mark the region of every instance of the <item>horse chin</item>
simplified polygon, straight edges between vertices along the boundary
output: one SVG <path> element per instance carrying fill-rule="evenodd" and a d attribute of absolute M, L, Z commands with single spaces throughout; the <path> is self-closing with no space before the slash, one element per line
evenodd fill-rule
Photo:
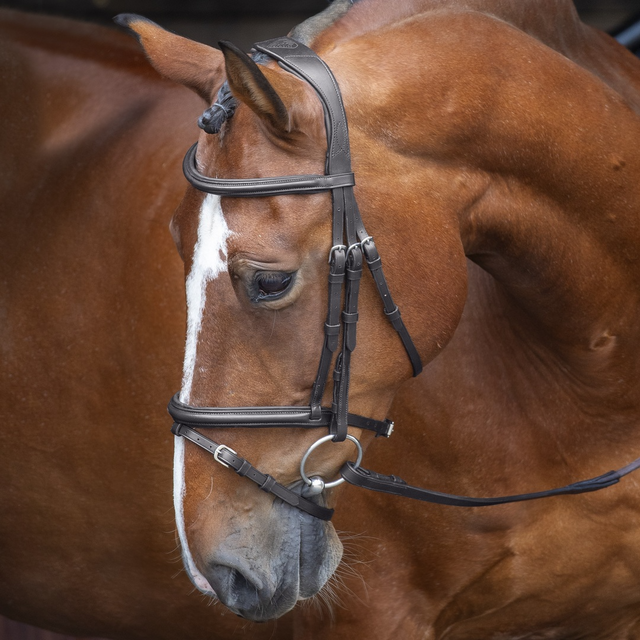
<path fill-rule="evenodd" d="M 342 556 L 342 545 L 331 523 L 325 522 L 283 504 L 275 505 L 268 519 L 261 527 L 254 526 L 247 529 L 252 532 L 239 536 L 237 532 L 225 540 L 211 555 L 202 573 L 220 601 L 236 614 L 251 621 L 261 622 L 280 617 L 292 609 L 299 600 L 311 598 L 319 592 L 337 568 Z"/>

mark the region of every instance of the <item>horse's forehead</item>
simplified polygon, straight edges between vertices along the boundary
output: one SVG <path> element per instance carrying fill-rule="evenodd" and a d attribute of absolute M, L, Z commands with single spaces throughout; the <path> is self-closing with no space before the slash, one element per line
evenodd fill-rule
<path fill-rule="evenodd" d="M 229 236 L 229 250 L 244 249 L 248 244 L 284 249 L 300 242 L 315 230 L 330 224 L 332 207 L 330 193 L 299 195 L 281 195 L 266 197 L 222 197 L 220 204 L 220 214 L 233 234 Z M 241 137 L 245 131 L 244 123 L 234 123 L 234 136 L 222 141 L 216 136 L 207 136 L 199 167 L 205 174 L 222 178 L 245 179 L 324 173 L 322 159 L 287 152 L 268 142 L 261 145 L 248 145 Z M 188 225 L 197 225 L 195 206 L 191 205 Z M 320 149 L 320 155 L 324 156 L 324 149 Z"/>
<path fill-rule="evenodd" d="M 278 198 L 223 199 L 221 212 L 231 233 L 228 237 L 227 248 L 230 257 L 240 254 L 270 262 L 276 262 L 280 259 L 298 257 L 309 252 L 314 252 L 314 248 L 329 243 L 331 202 L 329 194 L 317 194 L 313 196 L 282 196 Z"/>

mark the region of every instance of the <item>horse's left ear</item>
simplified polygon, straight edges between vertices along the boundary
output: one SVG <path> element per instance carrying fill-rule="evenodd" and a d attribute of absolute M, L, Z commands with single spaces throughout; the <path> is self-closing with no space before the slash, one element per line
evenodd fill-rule
<path fill-rule="evenodd" d="M 220 51 L 208 46 L 177 35 L 167 31 L 148 19 L 135 14 L 120 14 L 113 19 L 117 24 L 130 30 L 138 39 L 151 63 L 158 72 L 169 80 L 182 84 L 196 92 L 210 105 L 214 99 L 214 92 L 221 82 L 224 74 L 224 59 Z"/>
<path fill-rule="evenodd" d="M 279 132 L 290 132 L 293 126 L 290 109 L 299 90 L 295 78 L 291 77 L 282 77 L 289 75 L 276 72 L 266 67 L 259 67 L 251 58 L 232 43 L 223 41 L 219 45 L 224 56 L 227 78 L 231 90 L 234 96 L 251 108 L 254 112 Z"/>

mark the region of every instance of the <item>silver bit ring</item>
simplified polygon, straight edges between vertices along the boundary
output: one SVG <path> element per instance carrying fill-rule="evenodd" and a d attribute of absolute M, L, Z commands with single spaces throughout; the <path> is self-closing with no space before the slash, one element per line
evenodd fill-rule
<path fill-rule="evenodd" d="M 306 474 L 304 468 L 307 460 L 312 451 L 316 449 L 320 445 L 334 438 L 333 433 L 320 438 L 308 448 L 301 461 L 300 466 L 300 474 L 305 484 L 311 486 L 315 480 L 317 485 L 317 479 L 320 479 L 318 475 L 311 478 Z M 360 442 L 353 436 L 347 434 L 346 439 L 354 443 L 357 449 L 357 458 L 355 464 L 355 469 L 359 466 L 363 456 L 363 451 Z M 324 488 L 331 488 L 337 486 L 345 481 L 344 478 L 340 478 L 334 481 L 324 483 Z"/>

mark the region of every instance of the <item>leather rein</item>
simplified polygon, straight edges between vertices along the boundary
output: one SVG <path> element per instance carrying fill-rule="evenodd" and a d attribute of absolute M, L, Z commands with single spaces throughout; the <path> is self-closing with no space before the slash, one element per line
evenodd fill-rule
<path fill-rule="evenodd" d="M 356 346 L 359 285 L 365 262 L 368 267 L 383 303 L 385 315 L 399 335 L 412 365 L 414 377 L 422 371 L 421 360 L 390 293 L 382 268 L 382 263 L 373 239 L 366 231 L 353 192 L 355 181 L 351 166 L 347 119 L 338 85 L 330 69 L 315 52 L 291 38 L 284 37 L 255 44 L 255 49 L 277 61 L 282 68 L 310 84 L 320 99 L 324 110 L 327 141 L 325 175 L 298 175 L 258 179 L 222 179 L 206 177 L 196 167 L 197 142 L 188 150 L 183 165 L 185 177 L 198 190 L 226 197 L 261 197 L 331 191 L 333 212 L 332 245 L 329 256 L 328 309 L 324 330 L 324 339 L 317 375 L 312 387 L 309 406 L 237 407 L 196 407 L 181 402 L 177 393 L 170 402 L 168 410 L 174 421 L 172 433 L 187 439 L 213 454 L 216 461 L 253 481 L 264 491 L 317 518 L 330 521 L 334 511 L 318 503 L 324 489 L 345 481 L 368 489 L 440 504 L 456 506 L 485 506 L 536 499 L 556 495 L 590 492 L 616 484 L 621 477 L 640 467 L 640 458 L 620 470 L 559 488 L 533 493 L 491 498 L 476 498 L 452 495 L 411 486 L 398 477 L 381 475 L 358 466 L 363 452 L 357 439 L 347 433 L 348 425 L 372 431 L 378 436 L 390 437 L 394 424 L 388 420 L 380 421 L 349 413 L 348 406 L 351 355 Z M 327 428 L 329 435 L 322 437 L 308 449 L 301 462 L 302 489 L 294 490 L 286 487 L 267 474 L 261 472 L 230 448 L 199 433 L 196 429 L 225 428 Z M 341 479 L 326 483 L 318 477 L 307 477 L 303 468 L 311 451 L 325 440 L 340 442 L 347 439 L 354 443 L 359 451 L 357 463 L 347 462 L 340 471 Z M 339 346 L 333 376 L 333 400 L 331 408 L 322 407 L 321 403 L 332 362 Z"/>

